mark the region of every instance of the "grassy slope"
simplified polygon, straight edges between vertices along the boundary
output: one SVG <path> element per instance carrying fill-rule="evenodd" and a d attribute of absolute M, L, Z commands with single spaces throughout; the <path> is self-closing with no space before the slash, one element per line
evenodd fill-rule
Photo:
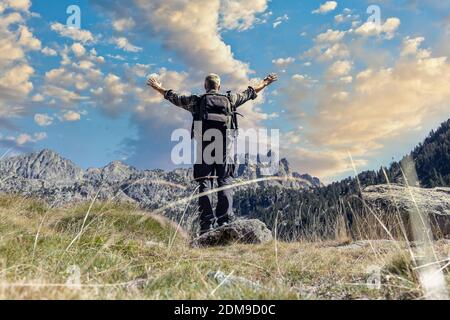
<path fill-rule="evenodd" d="M 274 242 L 264 245 L 235 245 L 224 248 L 193 249 L 188 246 L 187 236 L 180 231 L 174 237 L 176 226 L 160 217 L 151 216 L 126 205 L 108 204 L 97 204 L 90 210 L 88 205 L 59 209 L 49 209 L 41 202 L 3 195 L 0 199 L 0 298 L 17 299 L 232 299 L 385 298 L 419 298 L 421 294 L 405 249 L 399 250 L 394 243 L 376 242 L 360 248 L 353 249 L 339 247 L 340 242 L 298 243 L 286 243 Z M 207 277 L 208 272 L 219 270 L 257 282 L 260 286 L 255 289 L 244 284 L 218 287 L 218 283 Z M 383 267 L 383 286 L 381 290 L 370 289 L 364 285 L 368 276 L 365 270 L 372 265 Z M 448 259 L 450 245 L 439 241 L 437 248 L 441 259 Z M 79 266 L 81 285 L 74 281 L 67 283 L 67 279 L 76 279 L 77 269 L 71 266 Z M 87 212 L 88 216 L 82 228 Z M 447 284 L 450 279 L 447 272 Z"/>

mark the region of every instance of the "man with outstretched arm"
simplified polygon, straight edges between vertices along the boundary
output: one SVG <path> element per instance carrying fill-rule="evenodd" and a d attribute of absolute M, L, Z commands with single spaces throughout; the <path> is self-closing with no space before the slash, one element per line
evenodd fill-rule
<path fill-rule="evenodd" d="M 218 200 L 215 215 L 212 206 L 212 198 L 209 192 L 213 187 L 213 178 L 217 178 L 219 188 L 231 185 L 234 174 L 234 164 L 228 161 L 226 144 L 227 130 L 237 130 L 237 124 L 236 109 L 248 101 L 256 99 L 258 93 L 278 79 L 277 74 L 270 74 L 256 86 L 250 86 L 244 91 L 240 93 L 234 93 L 229 92 L 225 95 L 220 93 L 221 85 L 221 78 L 216 74 L 210 74 L 205 78 L 204 87 L 207 92 L 203 95 L 180 95 L 171 90 L 166 90 L 155 77 L 151 77 L 146 83 L 173 104 L 190 112 L 194 119 L 192 134 L 196 138 L 198 151 L 204 151 L 206 147 L 215 141 L 203 141 L 203 134 L 210 129 L 219 130 L 222 134 L 223 158 L 211 163 L 203 159 L 194 165 L 194 178 L 199 184 L 199 192 L 206 195 L 199 198 L 200 223 L 200 235 L 213 229 L 216 221 L 219 227 L 229 223 L 233 217 L 233 193 L 231 189 L 218 191 Z M 201 124 L 200 136 L 193 133 L 197 123 Z"/>

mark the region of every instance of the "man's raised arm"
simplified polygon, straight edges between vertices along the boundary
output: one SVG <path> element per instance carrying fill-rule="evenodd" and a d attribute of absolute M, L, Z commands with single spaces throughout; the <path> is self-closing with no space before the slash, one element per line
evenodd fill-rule
<path fill-rule="evenodd" d="M 273 73 L 268 75 L 265 79 L 261 81 L 261 83 L 255 86 L 249 86 L 248 89 L 243 92 L 235 94 L 232 97 L 232 104 L 233 104 L 235 108 L 237 108 L 246 103 L 247 101 L 256 99 L 257 98 L 257 94 L 265 88 L 274 82 L 278 80 L 278 76 Z"/>
<path fill-rule="evenodd" d="M 199 96 L 193 95 L 179 95 L 174 92 L 170 90 L 165 89 L 156 77 L 150 77 L 147 82 L 148 87 L 149 86 L 159 93 L 164 96 L 165 99 L 169 101 L 173 104 L 186 110 L 191 112 L 193 111 L 193 107 L 197 102 Z"/>

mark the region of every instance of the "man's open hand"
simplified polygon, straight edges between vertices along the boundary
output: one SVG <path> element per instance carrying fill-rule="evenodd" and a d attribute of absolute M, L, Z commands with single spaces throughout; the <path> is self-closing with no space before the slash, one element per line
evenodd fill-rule
<path fill-rule="evenodd" d="M 273 73 L 270 74 L 256 86 L 254 88 L 255 92 L 258 93 L 268 86 L 274 82 L 278 80 L 278 78 L 277 74 Z"/>
<path fill-rule="evenodd" d="M 266 86 L 267 86 L 278 80 L 278 78 L 277 74 L 273 73 L 270 74 L 263 80 Z"/>
<path fill-rule="evenodd" d="M 165 89 L 159 81 L 156 76 L 152 76 L 148 79 L 147 84 L 147 85 L 151 87 L 162 95 L 164 95 L 166 90 Z"/>
<path fill-rule="evenodd" d="M 153 76 L 148 79 L 147 84 L 149 86 L 156 90 L 160 90 L 162 88 L 162 84 L 160 83 L 156 77 Z"/>

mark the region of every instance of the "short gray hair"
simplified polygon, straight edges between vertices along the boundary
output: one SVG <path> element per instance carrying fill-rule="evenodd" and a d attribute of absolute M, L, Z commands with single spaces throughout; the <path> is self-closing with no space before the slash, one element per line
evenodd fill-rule
<path fill-rule="evenodd" d="M 221 80 L 219 75 L 212 73 L 208 75 L 207 75 L 205 79 L 205 86 L 207 90 L 209 90 L 219 88 L 219 87 L 221 84 Z"/>

